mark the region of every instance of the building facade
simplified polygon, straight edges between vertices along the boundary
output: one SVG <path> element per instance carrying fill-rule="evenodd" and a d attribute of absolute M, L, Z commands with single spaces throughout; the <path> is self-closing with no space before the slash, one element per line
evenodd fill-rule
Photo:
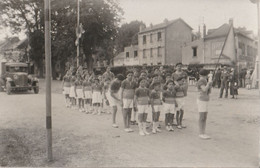
<path fill-rule="evenodd" d="M 132 66 L 139 65 L 138 49 L 138 45 L 132 45 L 124 48 L 124 52 L 122 52 L 116 56 L 113 60 L 114 67 L 115 66 Z"/>
<path fill-rule="evenodd" d="M 239 29 L 235 28 L 234 27 L 233 40 L 227 40 L 227 37 L 230 31 L 231 26 L 233 26 L 233 22 L 231 20 L 229 24 L 224 24 L 218 28 L 213 30 L 208 30 L 208 34 L 204 35 L 204 38 L 198 39 L 185 44 L 182 48 L 182 63 L 187 65 L 190 64 L 204 64 L 206 68 L 211 69 L 215 69 L 216 64 L 229 65 L 237 65 L 240 69 L 245 68 L 249 68 L 254 67 L 254 62 L 256 57 L 257 51 L 257 45 L 256 41 L 252 37 L 252 36 L 245 33 Z M 225 45 L 230 45 L 226 43 L 234 43 L 234 48 L 235 60 L 221 53 Z"/>
<path fill-rule="evenodd" d="M 192 37 L 192 28 L 180 18 L 169 22 L 166 18 L 163 23 L 156 25 L 151 25 L 148 28 L 140 27 L 140 31 L 138 35 L 138 45 L 139 65 L 173 65 L 177 63 L 182 61 L 182 57 L 181 46 L 186 42 L 191 41 Z"/>

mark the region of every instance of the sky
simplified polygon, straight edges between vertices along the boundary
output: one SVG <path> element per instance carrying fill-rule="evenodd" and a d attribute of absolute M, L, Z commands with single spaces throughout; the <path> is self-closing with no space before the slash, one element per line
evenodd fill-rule
<path fill-rule="evenodd" d="M 123 8 L 124 12 L 124 18 L 123 22 L 128 23 L 134 20 L 143 21 L 148 27 L 150 23 L 155 24 L 162 23 L 165 18 L 169 20 L 173 20 L 179 18 L 181 18 L 195 30 L 193 31 L 198 31 L 198 26 L 204 23 L 207 29 L 217 28 L 223 24 L 228 22 L 230 18 L 233 18 L 234 27 L 245 27 L 249 30 L 253 30 L 256 35 L 257 33 L 257 5 L 249 1 L 251 0 L 118 0 L 119 4 Z"/>
<path fill-rule="evenodd" d="M 256 4 L 251 3 L 250 0 L 117 0 L 124 12 L 122 23 L 128 23 L 135 20 L 142 21 L 148 26 L 152 23 L 153 25 L 157 24 L 162 23 L 165 18 L 169 20 L 173 20 L 179 18 L 181 18 L 195 30 L 193 31 L 198 31 L 198 26 L 204 24 L 206 25 L 207 29 L 217 28 L 223 24 L 228 22 L 230 18 L 233 18 L 234 26 L 237 27 L 245 27 L 249 30 L 253 30 L 255 35 L 257 32 L 257 9 Z M 11 35 L 8 28 L 6 28 L 1 31 L 0 29 L 0 42 L 7 34 Z M 21 38 L 26 38 L 22 33 L 18 36 Z"/>

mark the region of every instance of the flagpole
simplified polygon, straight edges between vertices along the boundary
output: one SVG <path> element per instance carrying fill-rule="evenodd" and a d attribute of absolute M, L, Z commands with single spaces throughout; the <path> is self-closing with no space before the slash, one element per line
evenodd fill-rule
<path fill-rule="evenodd" d="M 50 0 L 46 0 L 44 1 L 45 17 L 45 61 L 46 71 L 45 75 L 46 83 L 46 119 L 47 139 L 47 157 L 48 161 L 52 161 L 53 160 L 52 151 L 52 126 L 51 107 L 51 32 L 51 15 Z"/>
<path fill-rule="evenodd" d="M 79 50 L 80 52 L 79 45 L 79 30 L 80 32 L 79 27 L 80 17 L 80 13 L 79 9 L 80 11 L 79 4 L 79 0 L 77 0 L 77 42 L 78 40 L 77 49 L 77 59 L 76 57 L 77 61 L 77 67 L 79 67 Z"/>
<path fill-rule="evenodd" d="M 260 79 L 259 75 L 260 77 L 260 71 L 259 73 L 260 69 L 259 65 L 260 57 L 260 17 L 259 0 L 257 0 L 257 12 L 258 28 L 258 48 L 257 52 L 258 50 L 257 55 L 258 55 L 256 59 L 257 59 L 256 63 L 257 65 L 256 76 L 258 84 L 259 96 L 260 94 L 260 82 L 259 77 Z"/>

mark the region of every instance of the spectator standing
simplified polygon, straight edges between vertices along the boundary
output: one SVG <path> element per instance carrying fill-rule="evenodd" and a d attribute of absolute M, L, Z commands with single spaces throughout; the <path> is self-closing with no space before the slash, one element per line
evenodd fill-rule
<path fill-rule="evenodd" d="M 225 91 L 225 98 L 229 97 L 228 96 L 228 89 L 229 85 L 228 87 L 229 81 L 229 71 L 228 73 L 227 68 L 225 65 L 223 68 L 223 72 L 221 74 L 221 83 L 220 94 L 219 98 L 222 98 L 224 89 Z"/>
<path fill-rule="evenodd" d="M 250 90 L 251 88 L 251 74 L 250 70 L 248 70 L 245 77 L 245 84 L 247 89 Z"/>
<path fill-rule="evenodd" d="M 213 80 L 214 80 L 214 82 L 213 86 L 219 88 L 221 87 L 221 73 L 222 73 L 219 67 L 218 69 L 215 73 L 215 76 Z"/>
<path fill-rule="evenodd" d="M 230 83 L 229 81 L 230 89 L 230 94 L 232 97 L 230 98 L 234 98 L 235 93 L 234 88 L 235 90 L 235 86 L 234 86 L 236 82 L 237 84 L 236 79 L 237 79 L 233 68 L 232 67 L 230 74 L 230 81 L 229 79 Z"/>

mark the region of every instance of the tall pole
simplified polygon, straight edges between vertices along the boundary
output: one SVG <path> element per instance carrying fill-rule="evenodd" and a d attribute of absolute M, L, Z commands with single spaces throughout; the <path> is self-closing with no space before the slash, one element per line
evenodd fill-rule
<path fill-rule="evenodd" d="M 51 29 L 51 17 L 50 0 L 45 0 L 44 6 L 45 12 L 45 60 L 46 72 L 45 76 L 46 84 L 46 119 L 47 139 L 47 157 L 48 161 L 52 161 L 53 160 L 52 151 L 52 127 L 51 108 L 51 33 L 50 35 Z"/>
<path fill-rule="evenodd" d="M 256 76 L 258 84 L 258 85 L 259 95 L 260 93 L 260 79 L 259 81 L 260 75 L 260 71 L 259 73 L 260 69 L 259 65 L 260 59 L 260 14 L 259 9 L 260 11 L 259 6 L 259 0 L 257 0 L 257 12 L 258 28 L 258 42 L 257 55 L 258 55 L 256 59 L 257 60 L 256 64 L 257 63 L 256 69 L 257 68 L 256 72 Z"/>
<path fill-rule="evenodd" d="M 79 0 L 77 0 L 77 38 L 78 42 L 77 47 L 77 67 L 79 67 L 79 50 L 80 52 L 79 47 L 79 35 L 80 31 L 79 33 L 80 29 L 79 27 L 80 11 L 79 4 Z"/>

